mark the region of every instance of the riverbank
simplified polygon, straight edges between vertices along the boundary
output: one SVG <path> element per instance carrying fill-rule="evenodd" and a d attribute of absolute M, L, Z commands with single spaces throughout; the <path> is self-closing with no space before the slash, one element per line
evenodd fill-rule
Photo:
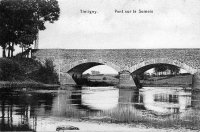
<path fill-rule="evenodd" d="M 32 89 L 30 88 L 38 89 L 40 88 L 44 89 L 48 89 L 57 88 L 61 86 L 57 84 L 45 84 L 40 82 L 32 81 L 34 80 L 30 81 L 32 80 L 28 81 L 0 81 L 0 89 L 8 88 L 12 89 L 17 88 L 23 89 L 24 88 Z"/>
<path fill-rule="evenodd" d="M 52 61 L 50 60 L 45 60 L 45 62 L 46 63 L 42 64 L 36 60 L 29 58 L 20 58 L 14 57 L 12 58 L 0 58 L 0 88 L 38 88 L 42 87 L 46 89 L 46 88 L 50 88 L 59 87 L 58 76 L 54 68 L 54 65 Z"/>
<path fill-rule="evenodd" d="M 52 118 L 47 120 L 44 116 L 44 118 L 38 118 L 38 120 L 40 123 L 37 127 L 37 131 L 55 131 L 57 127 L 62 126 L 66 126 L 68 125 L 73 126 L 79 128 L 79 130 L 74 130 L 72 131 L 83 132 L 96 132 L 94 131 L 103 132 L 110 131 L 119 132 L 123 132 L 121 131 L 128 132 L 134 131 L 137 132 L 176 132 L 189 132 L 187 131 L 193 132 L 197 132 L 197 130 L 193 130 L 182 128 L 175 129 L 171 128 L 159 128 L 147 127 L 141 124 L 137 124 L 129 123 L 131 124 L 119 123 L 121 124 L 103 122 L 95 121 L 90 121 L 80 120 L 61 118 Z"/>
<path fill-rule="evenodd" d="M 176 75 L 178 76 L 173 76 L 157 77 L 153 77 L 149 78 L 146 80 L 141 80 L 140 83 L 142 83 L 142 86 L 160 87 L 174 86 L 183 87 L 190 87 L 192 83 L 192 75 Z"/>

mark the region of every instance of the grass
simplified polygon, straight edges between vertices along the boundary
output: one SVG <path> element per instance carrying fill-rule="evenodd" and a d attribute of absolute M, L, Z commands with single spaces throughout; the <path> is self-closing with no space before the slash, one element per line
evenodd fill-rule
<path fill-rule="evenodd" d="M 107 111 L 101 112 L 99 116 L 106 116 L 111 118 L 110 122 L 117 123 L 126 123 L 134 125 L 138 125 L 139 124 L 144 126 L 148 128 L 148 127 L 161 128 L 171 128 L 180 129 L 182 128 L 194 130 L 199 130 L 200 128 L 200 111 L 198 110 L 194 110 L 190 111 L 189 115 L 184 116 L 180 114 L 176 114 L 165 116 L 156 116 L 152 114 L 151 113 L 151 112 L 148 113 L 140 111 L 136 111 L 129 108 L 118 108 L 120 109 L 116 109 L 110 112 Z"/>
<path fill-rule="evenodd" d="M 159 86 L 163 85 L 168 86 L 173 86 L 182 85 L 180 86 L 186 85 L 188 86 L 192 84 L 192 75 L 180 75 L 178 76 L 162 77 L 150 78 L 147 80 L 141 80 L 141 82 L 144 86 L 149 85 L 147 86 L 152 86 L 156 85 Z"/>

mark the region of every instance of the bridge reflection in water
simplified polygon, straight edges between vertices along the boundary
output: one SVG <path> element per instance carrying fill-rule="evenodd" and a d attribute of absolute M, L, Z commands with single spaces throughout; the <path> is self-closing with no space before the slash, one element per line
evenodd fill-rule
<path fill-rule="evenodd" d="M 191 107 L 191 92 L 187 92 L 180 88 L 167 87 L 153 88 L 146 87 L 140 90 L 133 90 L 109 88 L 107 89 L 105 88 L 101 89 L 103 88 L 98 89 L 98 87 L 94 88 L 88 87 L 89 88 L 84 87 L 81 93 L 81 95 L 77 96 L 71 96 L 76 98 L 73 99 L 76 100 L 82 100 L 76 105 L 82 106 L 82 108 L 86 108 L 92 110 L 107 110 L 118 109 L 125 106 L 125 105 L 130 107 L 131 106 L 133 111 L 134 110 L 148 110 L 153 112 L 156 114 L 170 114 L 175 113 L 184 112 L 186 109 Z M 72 103 L 76 103 L 78 102 L 74 102 Z"/>
<path fill-rule="evenodd" d="M 119 89 L 116 89 L 112 87 L 96 87 L 98 88 L 90 87 L 83 87 L 81 97 L 82 105 L 88 106 L 88 108 L 98 110 L 107 110 L 111 109 L 116 108 L 118 104 L 119 94 Z"/>
<path fill-rule="evenodd" d="M 55 130 L 56 127 L 64 121 L 59 118 L 63 118 L 67 119 L 72 118 L 78 119 L 88 117 L 110 117 L 117 120 L 134 122 L 135 120 L 142 121 L 146 122 L 151 120 L 152 116 L 148 117 L 147 115 L 151 115 L 168 119 L 168 117 L 172 116 L 172 120 L 180 119 L 185 120 L 191 120 L 195 119 L 200 120 L 200 111 L 199 113 L 200 105 L 200 93 L 198 92 L 185 91 L 181 88 L 175 87 L 154 87 L 156 88 L 145 87 L 139 90 L 127 89 L 119 89 L 112 87 L 81 87 L 83 88 L 68 87 L 67 90 L 54 90 L 50 91 L 44 90 L 39 91 L 23 92 L 16 91 L 10 92 L 5 92 L 0 94 L 0 130 L 8 131 L 13 130 L 21 130 L 46 131 Z M 50 124 L 49 121 L 53 121 Z M 176 117 L 173 116 L 176 114 Z"/>
<path fill-rule="evenodd" d="M 147 110 L 151 110 L 159 114 L 167 114 L 183 112 L 188 108 L 191 106 L 191 92 L 187 92 L 180 88 L 172 87 L 151 88 L 145 87 L 147 88 L 142 89 L 140 94 L 141 94 L 143 98 L 143 102 L 144 106 Z"/>

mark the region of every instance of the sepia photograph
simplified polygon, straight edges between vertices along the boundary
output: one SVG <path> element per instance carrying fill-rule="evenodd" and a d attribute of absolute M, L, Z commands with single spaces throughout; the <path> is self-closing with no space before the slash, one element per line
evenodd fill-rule
<path fill-rule="evenodd" d="M 200 131 L 200 0 L 144 0 L 0 0 L 0 132 L 7 132 L 87 132 L 196 132 Z"/>

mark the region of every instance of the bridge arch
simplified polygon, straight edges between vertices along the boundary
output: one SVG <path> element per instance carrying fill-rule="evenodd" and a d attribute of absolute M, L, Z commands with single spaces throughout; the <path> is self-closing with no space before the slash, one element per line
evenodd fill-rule
<path fill-rule="evenodd" d="M 87 59 L 83 59 L 81 60 L 75 61 L 69 64 L 70 65 L 68 71 L 69 74 L 71 71 L 77 71 L 77 72 L 82 74 L 83 72 L 92 67 L 99 65 L 104 65 L 108 66 L 112 68 L 118 72 L 120 72 L 120 67 L 116 64 L 112 62 L 103 60 L 104 59 L 91 59 L 93 60 Z"/>
<path fill-rule="evenodd" d="M 194 68 L 190 66 L 185 63 L 181 62 L 177 60 L 166 58 L 157 58 L 153 59 L 147 60 L 137 64 L 130 67 L 130 73 L 135 74 L 139 73 L 144 72 L 147 70 L 152 68 L 156 65 L 160 64 L 164 64 L 173 65 L 181 68 L 185 70 L 191 74 L 193 74 L 197 72 L 197 69 Z"/>
<path fill-rule="evenodd" d="M 105 65 L 110 67 L 117 71 L 118 72 L 120 71 L 120 67 L 116 64 L 110 61 L 108 61 L 101 59 L 95 58 L 97 59 L 83 59 L 75 61 L 69 62 L 66 61 L 61 67 L 62 67 L 59 73 L 60 73 L 60 83 L 63 84 L 77 84 L 76 79 L 78 78 L 82 78 L 82 73 L 91 68 L 95 66 L 101 65 Z"/>

